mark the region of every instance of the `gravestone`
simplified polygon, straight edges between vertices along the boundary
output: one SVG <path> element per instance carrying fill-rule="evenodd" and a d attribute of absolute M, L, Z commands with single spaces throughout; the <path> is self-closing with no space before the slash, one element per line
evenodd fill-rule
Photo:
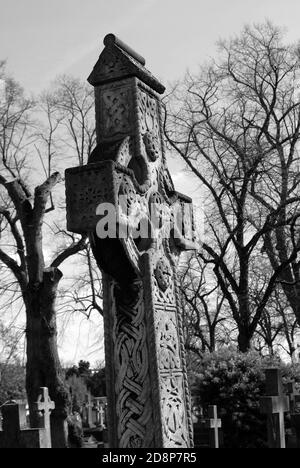
<path fill-rule="evenodd" d="M 268 440 L 268 444 L 269 448 L 286 448 L 285 427 L 284 415 L 289 411 L 289 400 L 288 396 L 284 394 L 282 380 L 281 371 L 276 368 L 271 368 L 266 370 L 266 395 L 260 399 L 260 404 L 261 412 L 267 416 Z"/>
<path fill-rule="evenodd" d="M 51 448 L 50 419 L 50 412 L 55 406 L 50 400 L 48 394 L 48 389 L 41 388 L 39 398 L 36 404 L 36 410 L 39 412 L 43 411 L 43 420 L 44 426 L 37 428 L 29 428 L 28 426 L 26 414 L 26 402 L 9 402 L 2 407 L 2 416 L 3 418 L 2 431 L 0 431 L 0 448 Z M 47 398 L 43 401 L 42 401 L 45 397 Z"/>
<path fill-rule="evenodd" d="M 166 89 L 145 67 L 145 59 L 110 33 L 104 40 L 105 47 L 88 80 L 95 88 L 97 146 L 92 153 L 87 166 L 68 169 L 66 175 L 67 222 L 69 231 L 89 234 L 94 255 L 103 274 L 105 351 L 106 357 L 109 447 L 168 447 L 183 448 L 192 446 L 193 434 L 190 399 L 185 360 L 181 305 L 177 280 L 177 264 L 181 251 L 195 249 L 194 221 L 191 199 L 175 191 L 167 166 L 163 137 L 162 107 L 159 96 Z"/>
<path fill-rule="evenodd" d="M 93 400 L 93 422 L 96 427 L 99 427 L 104 429 L 107 427 L 106 422 L 106 414 L 107 398 L 105 397 L 94 397 Z"/>
<path fill-rule="evenodd" d="M 298 389 L 298 386 L 295 381 L 289 381 L 286 386 L 287 395 L 288 395 L 290 403 L 290 410 L 291 414 L 300 412 L 300 393 Z"/>
<path fill-rule="evenodd" d="M 51 413 L 55 408 L 55 402 L 51 401 L 47 387 L 41 387 L 37 402 L 34 405 L 34 409 L 36 413 L 41 414 L 41 427 L 45 429 L 46 433 L 46 440 L 48 444 L 47 448 L 51 448 L 51 434 L 50 417 Z"/>
<path fill-rule="evenodd" d="M 211 405 L 205 410 L 201 409 L 201 411 L 197 409 L 198 416 L 195 415 L 194 432 L 194 439 L 195 447 L 199 449 L 202 448 L 220 448 L 220 430 L 222 426 L 222 421 L 218 417 L 218 411 L 216 405 Z"/>
<path fill-rule="evenodd" d="M 210 405 L 208 408 L 208 418 L 205 419 L 204 423 L 205 427 L 209 430 L 210 440 L 210 447 L 213 448 L 219 448 L 219 431 L 222 426 L 221 418 L 220 420 L 218 417 L 217 405 Z"/>
<path fill-rule="evenodd" d="M 291 381 L 287 385 L 287 392 L 290 402 L 290 414 L 291 426 L 293 430 L 295 438 L 295 443 L 297 448 L 300 448 L 300 393 L 296 383 L 297 382 Z"/>
<path fill-rule="evenodd" d="M 93 418 L 93 408 L 94 406 L 91 397 L 91 396 L 89 393 L 85 395 L 85 401 L 83 405 L 84 415 L 83 420 L 84 426 L 90 428 L 94 427 Z"/>

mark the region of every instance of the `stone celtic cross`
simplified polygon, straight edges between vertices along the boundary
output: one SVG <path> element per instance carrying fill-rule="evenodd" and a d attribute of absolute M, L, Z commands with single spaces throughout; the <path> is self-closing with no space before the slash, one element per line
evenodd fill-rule
<path fill-rule="evenodd" d="M 105 47 L 88 80 L 95 90 L 97 144 L 86 166 L 68 169 L 66 175 L 67 217 L 69 231 L 77 233 L 89 233 L 94 255 L 103 274 L 105 347 L 107 379 L 108 412 L 107 416 L 110 447 L 192 447 L 192 425 L 189 393 L 185 361 L 181 307 L 177 281 L 177 262 L 181 251 L 195 249 L 193 213 L 191 199 L 175 191 L 167 166 L 163 138 L 162 109 L 159 96 L 165 89 L 146 68 L 144 59 L 113 35 L 109 34 L 104 40 Z"/>

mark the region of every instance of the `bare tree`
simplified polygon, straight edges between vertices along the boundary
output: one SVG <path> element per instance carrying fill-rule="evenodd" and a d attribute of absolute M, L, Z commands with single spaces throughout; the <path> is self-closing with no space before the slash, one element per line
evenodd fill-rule
<path fill-rule="evenodd" d="M 266 346 L 269 354 L 282 354 L 282 350 L 289 356 L 292 362 L 297 362 L 298 358 L 297 353 L 297 339 L 299 339 L 299 326 L 285 294 L 279 285 L 275 290 L 268 304 L 263 313 L 256 333 L 262 340 L 261 351 Z"/>
<path fill-rule="evenodd" d="M 62 278 L 60 267 L 67 259 L 81 251 L 86 249 L 87 240 L 85 236 L 74 238 L 68 244 L 64 240 L 62 249 L 47 264 L 49 245 L 59 242 L 58 237 L 50 237 L 54 230 L 47 228 L 60 216 L 52 216 L 55 205 L 52 198 L 55 189 L 61 181 L 60 173 L 53 171 L 53 165 L 63 167 L 58 149 L 62 150 L 62 143 L 76 149 L 75 155 L 82 164 L 84 152 L 89 151 L 93 143 L 91 125 L 88 127 L 88 115 L 92 122 L 91 105 L 84 109 L 85 101 L 77 102 L 79 92 L 73 95 L 74 105 L 69 100 L 65 105 L 62 99 L 66 90 L 61 82 L 61 88 L 44 97 L 41 106 L 25 98 L 22 89 L 15 81 L 3 75 L 5 79 L 5 95 L 0 104 L 0 151 L 1 237 L 0 260 L 10 274 L 9 286 L 16 283 L 21 294 L 26 313 L 27 368 L 26 382 L 27 392 L 30 407 L 35 402 L 39 386 L 47 386 L 56 405 L 52 420 L 54 443 L 60 444 L 55 438 L 57 431 L 67 416 L 68 396 L 64 383 L 57 350 L 57 335 L 55 303 L 59 284 Z M 72 139 L 69 144 L 63 137 L 62 126 L 69 131 Z M 45 175 L 44 181 L 38 182 L 41 177 L 41 173 L 38 168 L 41 161 Z M 82 124 L 80 136 L 81 140 L 80 147 L 78 141 L 78 128 L 74 123 Z M 33 115 L 40 115 L 43 122 L 37 122 Z M 61 198 L 57 189 L 57 201 Z M 42 124 L 42 131 L 37 130 Z M 41 109 L 47 112 L 41 113 Z"/>
<path fill-rule="evenodd" d="M 216 281 L 213 275 L 209 270 L 208 265 L 202 262 L 198 256 L 192 256 L 183 267 L 180 276 L 181 293 L 183 301 L 184 321 L 186 340 L 186 350 L 201 354 L 207 351 L 211 352 L 215 351 L 217 346 L 227 341 L 228 331 L 233 326 L 230 322 L 230 317 L 226 309 L 225 298 Z"/>
<path fill-rule="evenodd" d="M 251 340 L 278 280 L 285 277 L 289 288 L 296 287 L 299 245 L 298 229 L 299 209 L 298 145 L 300 122 L 300 101 L 297 93 L 300 65 L 297 48 L 283 45 L 281 32 L 270 23 L 259 26 L 246 27 L 240 36 L 220 44 L 221 59 L 204 67 L 198 76 L 187 75 L 183 84 L 176 87 L 168 104 L 168 118 L 164 127 L 169 146 L 177 151 L 193 174 L 200 180 L 206 195 L 206 240 L 201 257 L 208 255 L 214 266 L 214 272 L 225 297 L 230 307 L 239 332 L 238 341 L 240 350 L 245 351 L 250 347 Z M 270 259 L 276 244 L 280 249 L 271 260 L 273 269 L 266 283 L 259 303 L 253 301 L 250 292 L 250 279 L 258 257 L 267 251 Z M 293 278 L 287 277 L 287 271 L 294 271 Z M 279 233 L 283 240 L 279 246 Z"/>
<path fill-rule="evenodd" d="M 85 248 L 79 252 L 76 258 L 77 270 L 69 279 L 69 284 L 61 287 L 58 292 L 60 298 L 59 305 L 59 310 L 63 313 L 69 315 L 76 313 L 80 313 L 89 319 L 94 310 L 102 316 L 103 312 L 102 301 L 103 297 L 102 286 L 102 279 L 100 271 L 92 254 L 90 245 L 87 243 Z M 65 234 L 74 237 L 69 232 Z"/>

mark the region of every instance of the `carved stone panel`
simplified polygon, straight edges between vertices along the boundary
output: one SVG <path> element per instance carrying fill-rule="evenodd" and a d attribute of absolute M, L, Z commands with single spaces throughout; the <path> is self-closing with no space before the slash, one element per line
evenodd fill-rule
<path fill-rule="evenodd" d="M 138 92 L 138 101 L 139 119 L 142 136 L 148 132 L 151 136 L 152 141 L 160 138 L 159 118 L 158 109 L 158 102 L 155 98 L 145 91 L 139 87 Z"/>
<path fill-rule="evenodd" d="M 66 172 L 66 191 L 67 213 L 67 226 L 69 231 L 80 233 L 90 232 L 94 230 L 98 220 L 96 213 L 97 208 L 100 203 L 111 203 L 115 204 L 116 194 L 116 178 L 113 172 L 113 162 L 106 162 L 69 169 Z M 109 185 L 106 181 L 110 181 Z"/>
<path fill-rule="evenodd" d="M 132 290 L 125 293 L 117 287 L 112 291 L 114 322 L 112 334 L 114 353 L 115 386 L 118 439 L 120 448 L 152 447 L 153 443 L 153 430 L 151 394 L 151 387 L 149 379 L 149 365 L 143 294 L 143 287 L 141 282 L 137 282 Z"/>
<path fill-rule="evenodd" d="M 167 259 L 162 257 L 160 257 L 154 266 L 152 278 L 154 289 L 154 300 L 155 304 L 167 305 L 171 305 L 176 306 L 175 286 L 174 279 L 174 274 L 172 269 Z"/>
<path fill-rule="evenodd" d="M 99 121 L 98 120 L 99 127 L 98 134 L 102 140 L 116 138 L 130 134 L 132 130 L 133 116 L 132 107 L 133 101 L 132 88 L 129 80 L 124 80 L 123 84 L 111 84 L 108 86 L 104 86 L 96 91 L 96 112 L 100 110 Z"/>
<path fill-rule="evenodd" d="M 178 325 L 176 315 L 176 308 L 160 306 L 155 306 L 155 322 L 157 345 L 157 354 L 158 364 L 160 372 L 166 372 L 182 370 L 180 356 L 180 343 L 178 333 Z"/>
<path fill-rule="evenodd" d="M 178 375 L 165 376 L 161 376 L 161 403 L 163 427 L 163 437 L 164 447 L 179 448 L 189 447 L 189 437 L 186 418 L 186 410 L 184 392 L 184 383 L 182 374 L 176 374 Z"/>

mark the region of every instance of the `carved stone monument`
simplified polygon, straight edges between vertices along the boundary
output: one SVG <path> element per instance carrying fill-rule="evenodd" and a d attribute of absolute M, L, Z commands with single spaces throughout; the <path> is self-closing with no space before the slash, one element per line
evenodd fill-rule
<path fill-rule="evenodd" d="M 109 33 L 104 40 L 105 47 L 88 80 L 95 88 L 97 144 L 86 166 L 68 169 L 66 175 L 67 219 L 69 230 L 76 233 L 89 233 L 94 254 L 103 274 L 105 345 L 107 380 L 109 446 L 122 448 L 147 447 L 168 447 L 183 448 L 192 446 L 192 424 L 189 392 L 185 361 L 181 307 L 176 272 L 180 251 L 195 249 L 193 213 L 191 199 L 176 192 L 167 168 L 163 138 L 162 109 L 159 96 L 165 89 L 146 68 L 144 59 L 113 35 Z"/>

